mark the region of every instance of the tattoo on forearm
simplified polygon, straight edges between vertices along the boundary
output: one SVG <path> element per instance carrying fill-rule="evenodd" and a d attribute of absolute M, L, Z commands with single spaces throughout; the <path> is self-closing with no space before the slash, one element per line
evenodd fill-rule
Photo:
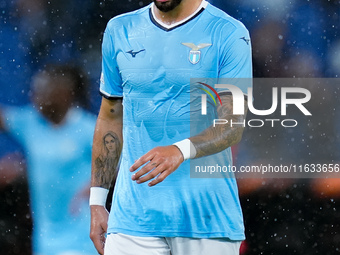
<path fill-rule="evenodd" d="M 224 125 L 216 125 L 215 127 L 211 126 L 200 134 L 189 139 L 193 142 L 193 143 L 197 151 L 196 157 L 200 157 L 216 153 L 221 151 L 231 146 L 237 144 L 241 139 L 244 127 L 241 125 L 236 125 L 230 126 L 231 121 L 234 123 L 242 123 L 246 116 L 244 115 L 233 115 L 233 101 L 232 96 L 222 96 L 222 106 L 220 105 L 217 110 L 218 116 L 220 119 L 224 119 L 228 120 L 228 124 Z"/>
<path fill-rule="evenodd" d="M 117 134 L 111 131 L 109 131 L 103 136 L 102 141 L 102 146 L 100 155 L 96 158 L 94 162 L 95 172 L 95 179 L 96 183 L 100 185 L 101 187 L 109 189 L 115 179 L 117 175 L 118 163 L 121 151 L 121 143 Z"/>

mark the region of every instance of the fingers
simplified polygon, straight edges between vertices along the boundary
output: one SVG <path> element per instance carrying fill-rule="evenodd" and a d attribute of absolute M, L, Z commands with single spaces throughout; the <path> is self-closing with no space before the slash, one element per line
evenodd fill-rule
<path fill-rule="evenodd" d="M 105 221 L 101 226 L 104 232 L 107 233 L 108 225 L 107 221 Z"/>
<path fill-rule="evenodd" d="M 104 254 L 105 235 L 105 233 L 101 234 L 93 233 L 91 230 L 90 237 L 95 247 L 99 254 Z"/>
<path fill-rule="evenodd" d="M 170 173 L 171 172 L 165 171 L 163 172 L 159 175 L 152 181 L 147 185 L 151 187 L 163 181 Z"/>
<path fill-rule="evenodd" d="M 146 182 L 153 179 L 153 181 L 149 183 L 149 186 L 153 186 L 161 182 L 169 175 L 177 169 L 179 165 L 183 162 L 183 156 L 179 149 L 175 146 L 171 145 L 169 146 L 163 146 L 157 147 L 151 150 L 140 158 L 131 166 L 130 171 L 133 172 L 141 167 L 142 168 L 138 171 L 131 177 L 134 182 L 135 180 L 138 184 Z"/>
<path fill-rule="evenodd" d="M 164 164 L 160 165 L 159 165 L 154 169 L 146 175 L 139 178 L 136 178 L 136 183 L 138 183 L 138 184 L 146 182 L 157 177 L 164 172 L 166 172 L 166 168 Z M 139 171 L 136 174 L 143 170 L 143 169 Z"/>
<path fill-rule="evenodd" d="M 150 172 L 150 175 L 152 172 L 153 178 L 157 176 L 158 172 L 157 174 L 156 171 L 155 171 L 159 165 L 159 164 L 156 160 L 152 160 L 148 163 L 137 172 L 136 173 L 132 175 L 132 180 L 138 180 L 138 181 L 142 178 L 140 177 Z"/>
<path fill-rule="evenodd" d="M 154 157 L 154 155 L 152 151 L 151 151 L 147 153 L 141 157 L 137 160 L 135 162 L 130 168 L 130 172 L 134 172 L 135 171 L 140 167 L 149 161 Z"/>
<path fill-rule="evenodd" d="M 108 212 L 106 210 L 104 206 L 91 205 L 91 222 L 90 237 L 95 247 L 99 254 L 104 254 L 105 235 L 107 231 Z"/>

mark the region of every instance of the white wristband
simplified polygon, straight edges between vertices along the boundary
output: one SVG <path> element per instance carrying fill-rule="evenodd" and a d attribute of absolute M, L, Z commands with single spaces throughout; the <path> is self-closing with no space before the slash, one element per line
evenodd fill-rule
<path fill-rule="evenodd" d="M 90 190 L 90 194 L 89 203 L 90 207 L 92 205 L 96 205 L 105 206 L 107 197 L 109 190 L 104 188 L 98 187 L 91 187 Z"/>
<path fill-rule="evenodd" d="M 191 159 L 195 157 L 197 152 L 195 147 L 192 142 L 188 139 L 184 139 L 184 140 L 177 142 L 172 145 L 175 145 L 180 150 L 183 156 L 184 160 Z"/>

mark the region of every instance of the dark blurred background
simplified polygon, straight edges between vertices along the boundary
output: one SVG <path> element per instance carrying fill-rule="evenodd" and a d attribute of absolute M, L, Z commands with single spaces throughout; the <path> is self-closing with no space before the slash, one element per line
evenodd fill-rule
<path fill-rule="evenodd" d="M 100 98 L 98 91 L 101 68 L 101 41 L 103 32 L 109 19 L 119 14 L 148 5 L 150 1 L 134 0 L 119 1 L 67 0 L 0 0 L 0 104 L 21 107 L 30 101 L 30 84 L 32 75 L 49 63 L 66 63 L 81 68 L 89 80 L 89 85 L 83 94 L 84 107 L 95 115 L 99 110 Z M 254 77 L 261 78 L 340 78 L 340 0 L 250 0 L 246 1 L 232 0 L 211 0 L 210 2 L 245 24 L 251 33 L 253 52 Z M 254 179 L 248 178 L 239 180 L 241 200 L 245 218 L 247 239 L 242 246 L 242 254 L 340 254 L 340 183 L 339 179 Z M 339 163 L 339 131 L 338 88 L 325 84 L 326 99 L 312 106 L 312 112 L 321 118 L 323 125 L 306 122 L 302 128 L 288 129 L 264 128 L 260 130 L 247 129 L 243 140 L 239 146 L 234 148 L 237 164 L 256 164 L 264 162 L 282 163 L 283 159 L 290 157 L 294 162 L 307 163 Z M 19 174 L 17 179 L 5 182 L 0 189 L 1 208 L 8 208 L 0 211 L 0 240 L 10 243 L 16 248 L 11 254 L 29 254 L 31 221 L 28 210 L 27 183 L 25 174 Z M 21 152 L 20 145 L 16 148 L 0 155 Z M 10 221 L 15 222 L 15 234 L 8 226 Z M 321 87 L 311 87 L 312 94 L 320 91 Z M 268 93 L 265 88 L 260 93 Z"/>
<path fill-rule="evenodd" d="M 104 1 L 76 0 L 71 1 L 61 0 L 5 0 L 0 0 L 1 42 L 0 46 L 1 60 L 1 72 L 0 83 L 1 87 L 0 102 L 7 104 L 24 104 L 28 102 L 30 76 L 38 69 L 48 62 L 72 62 L 84 69 L 91 80 L 91 88 L 89 89 L 90 109 L 97 111 L 99 102 L 97 93 L 98 81 L 100 72 L 101 52 L 101 40 L 107 21 L 118 14 L 136 9 L 146 5 L 151 1 L 128 0 L 124 1 L 108 0 Z M 242 21 L 250 31 L 253 47 L 254 77 L 338 77 L 340 68 L 339 9 L 339 0 L 262 0 L 258 1 L 252 0 L 245 1 L 227 0 L 210 0 L 213 4 L 222 9 L 232 16 Z"/>

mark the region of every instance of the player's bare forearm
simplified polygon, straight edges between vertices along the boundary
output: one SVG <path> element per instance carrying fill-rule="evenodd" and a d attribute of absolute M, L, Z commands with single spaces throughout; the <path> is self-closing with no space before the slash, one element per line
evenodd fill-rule
<path fill-rule="evenodd" d="M 122 117 L 123 111 L 121 99 L 110 100 L 103 98 L 95 129 L 92 153 L 92 166 L 91 187 L 102 187 L 108 190 L 115 180 L 117 173 L 117 168 L 122 146 Z"/>
<path fill-rule="evenodd" d="M 117 168 L 122 146 L 122 117 L 123 111 L 121 99 L 110 100 L 103 98 L 95 129 L 92 154 L 92 168 L 91 187 L 101 187 L 107 189 L 112 185 L 117 174 Z M 107 230 L 108 213 L 105 207 L 100 205 L 91 205 L 91 226 L 90 237 L 99 254 L 104 254 L 105 234 Z"/>
<path fill-rule="evenodd" d="M 202 132 L 198 135 L 190 138 L 191 141 L 194 145 L 197 151 L 196 158 L 205 156 L 217 153 L 227 148 L 236 144 L 241 140 L 244 128 L 242 124 L 235 124 L 231 126 L 230 123 L 242 123 L 245 119 L 246 115 L 233 115 L 233 100 L 231 95 L 225 95 L 221 97 L 222 103 L 217 110 L 219 119 L 226 119 L 228 124 L 224 124 L 212 126 Z M 247 109 L 247 105 L 245 100 L 245 109 Z"/>

